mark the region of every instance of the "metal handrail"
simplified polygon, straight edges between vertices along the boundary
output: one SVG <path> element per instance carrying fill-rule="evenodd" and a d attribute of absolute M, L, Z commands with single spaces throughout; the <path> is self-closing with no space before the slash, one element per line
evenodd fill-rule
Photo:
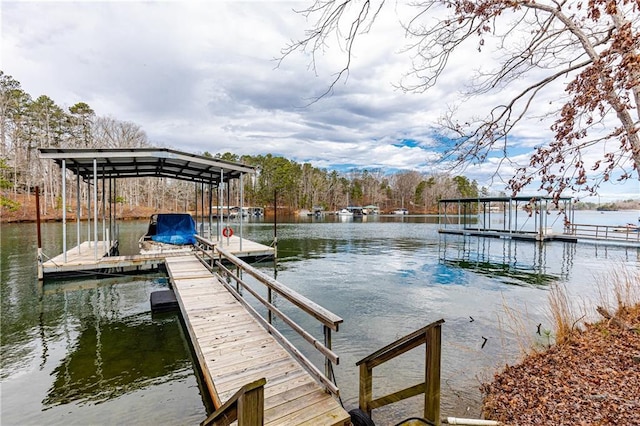
<path fill-rule="evenodd" d="M 588 224 L 569 224 L 567 227 L 566 233 L 573 236 L 592 239 L 632 242 L 640 242 L 640 231 L 637 227 L 631 226 L 592 225 Z"/>

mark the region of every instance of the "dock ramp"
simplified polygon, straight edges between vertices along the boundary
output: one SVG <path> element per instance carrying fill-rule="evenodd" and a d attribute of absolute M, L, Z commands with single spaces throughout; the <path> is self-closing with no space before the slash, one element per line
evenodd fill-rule
<path fill-rule="evenodd" d="M 217 409 L 245 384 L 265 378 L 264 395 L 264 425 L 350 425 L 350 416 L 337 400 L 320 384 L 313 377 L 247 310 L 202 263 L 196 256 L 190 255 L 166 258 L 165 263 L 206 384 Z"/>

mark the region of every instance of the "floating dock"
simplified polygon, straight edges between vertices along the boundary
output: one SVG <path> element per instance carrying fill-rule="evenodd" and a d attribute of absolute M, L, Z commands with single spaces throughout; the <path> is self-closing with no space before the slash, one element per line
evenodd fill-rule
<path fill-rule="evenodd" d="M 333 396 L 326 391 L 275 339 L 244 307 L 200 261 L 195 255 L 166 258 L 166 266 L 206 383 L 216 408 L 226 401 L 240 388 L 247 383 L 263 378 L 267 380 L 264 389 L 264 425 L 276 425 L 308 424 L 313 425 L 350 425 L 350 416 Z"/>
<path fill-rule="evenodd" d="M 69 274 L 114 271 L 121 271 L 131 269 L 144 269 L 155 268 L 164 263 L 166 258 L 182 255 L 186 252 L 170 252 L 130 255 L 123 256 L 111 255 L 117 247 L 117 242 L 99 241 L 85 241 L 80 246 L 76 246 L 64 253 L 42 262 L 39 277 L 44 278 Z M 247 239 L 242 239 L 237 236 L 231 236 L 220 241 L 219 245 L 238 257 L 246 260 L 267 259 L 274 259 L 276 255 L 276 249 Z"/>
<path fill-rule="evenodd" d="M 445 228 L 439 230 L 440 233 L 447 234 L 471 236 L 477 236 L 491 238 L 498 238 L 531 241 L 554 241 L 577 242 L 578 238 L 576 236 L 563 234 L 543 233 L 542 234 L 531 232 L 513 232 L 488 229 L 456 228 Z"/>
<path fill-rule="evenodd" d="M 562 197 L 557 200 L 551 197 L 537 196 L 521 196 L 517 197 L 487 197 L 443 199 L 439 201 L 440 226 L 438 233 L 479 237 L 510 239 L 536 242 L 559 241 L 575 243 L 582 241 L 596 243 L 640 247 L 640 230 L 636 225 L 624 226 L 615 226 L 576 224 L 572 197 Z M 555 222 L 562 218 L 563 232 L 554 232 L 554 223 L 549 223 L 550 217 Z M 519 221 L 518 212 L 527 211 L 527 217 Z"/>

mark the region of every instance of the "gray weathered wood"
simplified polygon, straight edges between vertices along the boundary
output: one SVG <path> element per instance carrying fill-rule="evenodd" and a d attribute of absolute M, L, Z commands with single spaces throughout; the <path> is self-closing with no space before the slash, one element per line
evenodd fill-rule
<path fill-rule="evenodd" d="M 213 398 L 215 407 L 219 408 L 246 384 L 263 378 L 267 381 L 264 387 L 264 423 L 268 425 L 283 424 L 298 424 L 339 425 L 348 424 L 350 417 L 333 396 L 325 391 L 324 386 L 317 382 L 313 377 L 247 310 L 201 262 L 193 255 L 168 258 L 166 263 L 170 276 L 176 277 L 172 283 L 206 383 Z M 197 278 L 190 279 L 180 271 L 191 271 Z M 202 278 L 201 270 L 209 274 L 209 278 Z"/>

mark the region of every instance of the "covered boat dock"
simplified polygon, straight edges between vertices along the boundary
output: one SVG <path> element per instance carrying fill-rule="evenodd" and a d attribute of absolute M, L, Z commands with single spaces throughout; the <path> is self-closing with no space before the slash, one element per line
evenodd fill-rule
<path fill-rule="evenodd" d="M 94 215 L 86 218 L 87 227 L 81 226 L 79 202 L 76 221 L 77 245 L 67 251 L 67 220 L 63 212 L 63 253 L 45 262 L 39 238 L 38 258 L 40 279 L 48 273 L 82 271 L 164 264 L 207 389 L 215 409 L 201 424 L 258 424 L 281 425 L 297 424 L 350 425 L 350 417 L 339 401 L 339 390 L 333 380 L 333 365 L 338 363 L 340 357 L 331 349 L 332 331 L 337 332 L 342 319 L 244 262 L 241 258 L 275 257 L 275 249 L 243 238 L 242 221 L 238 227 L 238 235 L 232 235 L 219 214 L 213 223 L 213 192 L 218 194 L 217 206 L 229 205 L 228 190 L 226 203 L 221 202 L 231 179 L 239 179 L 241 188 L 244 175 L 255 171 L 250 167 L 165 149 L 92 150 L 48 149 L 41 151 L 43 157 L 55 160 L 61 166 L 63 177 L 71 170 L 76 176 L 76 193 L 79 200 L 81 178 L 93 190 L 88 209 Z M 131 177 L 168 177 L 193 182 L 197 189 L 195 218 L 200 230 L 212 230 L 206 235 L 196 235 L 193 251 L 167 251 L 130 256 L 116 256 L 118 231 L 113 203 L 117 179 Z M 272 323 L 277 316 L 324 357 L 324 373 L 304 356 Z M 302 312 L 319 321 L 322 326 L 323 339 L 312 335 L 276 307 L 275 296 L 285 299 Z M 268 314 L 265 319 L 245 298 L 251 296 L 266 307 Z M 249 276 L 265 287 L 266 297 L 262 296 L 246 283 Z M 66 178 L 61 192 L 66 195 Z M 226 267 L 233 264 L 236 273 Z M 67 204 L 63 194 L 63 206 Z"/>
<path fill-rule="evenodd" d="M 196 188 L 195 195 L 195 218 L 200 234 L 244 257 L 275 258 L 275 248 L 256 243 L 243 238 L 242 222 L 238 224 L 237 236 L 223 235 L 229 223 L 224 221 L 222 212 L 214 212 L 214 206 L 229 205 L 230 180 L 239 180 L 241 204 L 244 175 L 256 173 L 253 167 L 164 148 L 84 149 L 40 148 L 41 158 L 52 159 L 60 166 L 62 175 L 62 205 L 67 206 L 69 173 L 75 175 L 75 199 L 80 200 L 81 185 L 87 185 L 87 217 L 82 217 L 81 201 L 76 201 L 75 227 L 67 222 L 67 209 L 62 210 L 62 254 L 49 256 L 43 252 L 42 243 L 38 240 L 38 277 L 43 280 L 47 275 L 71 272 L 101 270 L 113 268 L 137 267 L 162 263 L 162 257 L 153 255 L 118 256 L 118 231 L 116 203 L 119 179 L 145 177 L 168 178 L 192 182 Z M 75 228 L 76 244 L 72 248 L 67 247 L 69 228 Z"/>
<path fill-rule="evenodd" d="M 627 226 L 596 225 L 576 223 L 573 199 L 569 197 L 561 197 L 556 201 L 553 197 L 535 196 L 520 196 L 518 197 L 491 197 L 443 199 L 439 201 L 439 233 L 448 234 L 544 242 L 549 241 L 582 242 L 640 247 L 640 233 L 635 225 Z"/>
<path fill-rule="evenodd" d="M 572 198 L 568 197 L 563 197 L 557 200 L 557 206 L 552 197 L 532 196 L 520 196 L 518 197 L 492 197 L 443 199 L 439 201 L 440 233 L 449 234 L 541 241 L 558 240 L 576 242 L 577 237 L 561 232 L 554 232 L 554 226 L 559 219 L 564 229 L 572 222 L 574 214 Z"/>

